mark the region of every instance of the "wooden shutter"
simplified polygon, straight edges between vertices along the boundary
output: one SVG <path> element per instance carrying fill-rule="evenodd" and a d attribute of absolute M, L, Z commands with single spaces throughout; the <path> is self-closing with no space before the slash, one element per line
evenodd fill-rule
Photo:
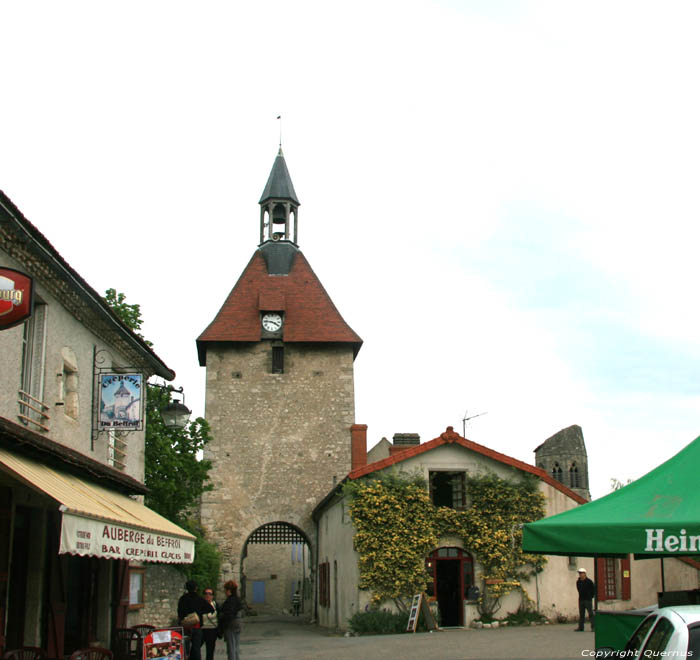
<path fill-rule="evenodd" d="M 113 612 L 114 616 L 113 625 L 114 628 L 123 628 L 127 627 L 127 613 L 129 605 L 129 588 L 130 584 L 129 577 L 129 562 L 125 560 L 116 560 L 113 593 Z"/>
<path fill-rule="evenodd" d="M 65 566 L 65 562 L 58 554 L 61 523 L 61 514 L 57 512 L 51 512 L 49 521 L 48 558 L 48 627 L 47 650 L 49 657 L 62 658 L 64 654 L 65 622 L 67 605 Z"/>
<path fill-rule="evenodd" d="M 624 600 L 631 600 L 631 566 L 630 555 L 621 560 L 621 592 L 622 590 L 621 598 Z"/>
<path fill-rule="evenodd" d="M 5 651 L 5 628 L 7 592 L 9 579 L 10 559 L 11 522 L 12 502 L 12 492 L 10 488 L 3 486 L 0 490 L 0 655 Z"/>

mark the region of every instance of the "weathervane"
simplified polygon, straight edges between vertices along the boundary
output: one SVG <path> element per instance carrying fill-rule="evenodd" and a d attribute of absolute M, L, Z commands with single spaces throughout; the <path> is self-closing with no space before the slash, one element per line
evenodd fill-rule
<path fill-rule="evenodd" d="M 282 136 L 282 126 L 281 115 L 277 115 L 277 120 L 279 120 L 279 146 L 281 150 Z"/>

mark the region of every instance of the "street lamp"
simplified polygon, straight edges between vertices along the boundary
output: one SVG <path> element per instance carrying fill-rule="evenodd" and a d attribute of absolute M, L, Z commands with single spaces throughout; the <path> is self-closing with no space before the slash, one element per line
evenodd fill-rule
<path fill-rule="evenodd" d="M 177 389 L 170 385 L 160 385 L 155 382 L 150 384 L 164 389 L 169 393 L 175 392 L 182 395 L 182 401 L 170 400 L 166 407 L 160 411 L 162 420 L 166 428 L 175 429 L 184 429 L 188 424 L 191 412 L 184 404 L 184 391 L 182 386 Z"/>

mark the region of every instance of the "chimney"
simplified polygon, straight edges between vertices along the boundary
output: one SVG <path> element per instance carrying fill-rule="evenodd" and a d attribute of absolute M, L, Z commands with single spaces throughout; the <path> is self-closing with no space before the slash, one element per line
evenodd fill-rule
<path fill-rule="evenodd" d="M 409 448 L 420 444 L 420 436 L 416 433 L 395 433 L 393 437 L 393 444 L 390 448 L 390 457 Z"/>
<path fill-rule="evenodd" d="M 367 464 L 367 425 L 363 424 L 352 424 L 351 429 L 351 470 L 366 466 Z"/>

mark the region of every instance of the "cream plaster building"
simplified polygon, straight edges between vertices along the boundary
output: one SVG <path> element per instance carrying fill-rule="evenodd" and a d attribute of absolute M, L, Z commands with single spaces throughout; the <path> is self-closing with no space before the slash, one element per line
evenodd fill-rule
<path fill-rule="evenodd" d="M 428 443 L 409 445 L 383 442 L 381 451 L 388 455 L 364 466 L 355 467 L 346 477 L 351 480 L 388 473 L 420 474 L 431 487 L 434 503 L 437 482 L 453 489 L 461 476 L 492 474 L 509 481 L 518 482 L 527 474 L 537 477 L 546 502 L 546 516 L 557 514 L 586 502 L 585 498 L 551 476 L 548 472 L 463 438 L 448 427 L 447 431 Z M 314 512 L 318 530 L 318 563 L 328 575 L 327 593 L 317 608 L 319 623 L 330 628 L 347 630 L 349 617 L 369 606 L 371 593 L 359 589 L 358 555 L 353 544 L 355 530 L 348 513 L 348 504 L 340 486 L 330 491 Z M 477 606 L 468 587 L 481 584 L 481 567 L 477 558 L 458 536 L 442 538 L 430 559 L 435 566 L 428 582 L 428 594 L 436 599 L 443 625 L 465 626 L 478 617 Z M 599 559 L 601 582 L 598 586 L 598 606 L 600 610 L 625 610 L 654 604 L 661 589 L 661 580 L 658 560 Z M 522 585 L 540 613 L 554 621 L 563 618 L 571 620 L 578 616 L 576 581 L 578 567 L 585 567 L 591 577 L 595 576 L 593 559 L 550 556 L 542 573 Z M 691 560 L 667 559 L 665 563 L 665 586 L 668 591 L 697 588 L 699 563 Z M 501 618 L 518 609 L 522 601 L 519 591 L 504 597 L 496 617 Z M 443 496 L 439 504 L 449 506 Z M 454 599 L 455 586 L 459 595 Z"/>
<path fill-rule="evenodd" d="M 113 629 L 136 622 L 136 611 L 143 599 L 143 561 L 192 562 L 193 536 L 144 506 L 144 431 L 126 414 L 118 430 L 100 430 L 100 375 L 109 372 L 116 384 L 129 377 L 130 403 L 140 398 L 147 378 L 154 374 L 171 381 L 175 375 L 142 339 L 129 330 L 110 309 L 104 300 L 61 256 L 35 226 L 29 222 L 7 196 L 0 192 L 0 268 L 4 300 L 19 290 L 29 303 L 27 316 L 8 323 L 15 311 L 0 303 L 0 651 L 25 646 L 41 646 L 49 657 L 62 658 L 87 645 L 111 646 Z"/>

